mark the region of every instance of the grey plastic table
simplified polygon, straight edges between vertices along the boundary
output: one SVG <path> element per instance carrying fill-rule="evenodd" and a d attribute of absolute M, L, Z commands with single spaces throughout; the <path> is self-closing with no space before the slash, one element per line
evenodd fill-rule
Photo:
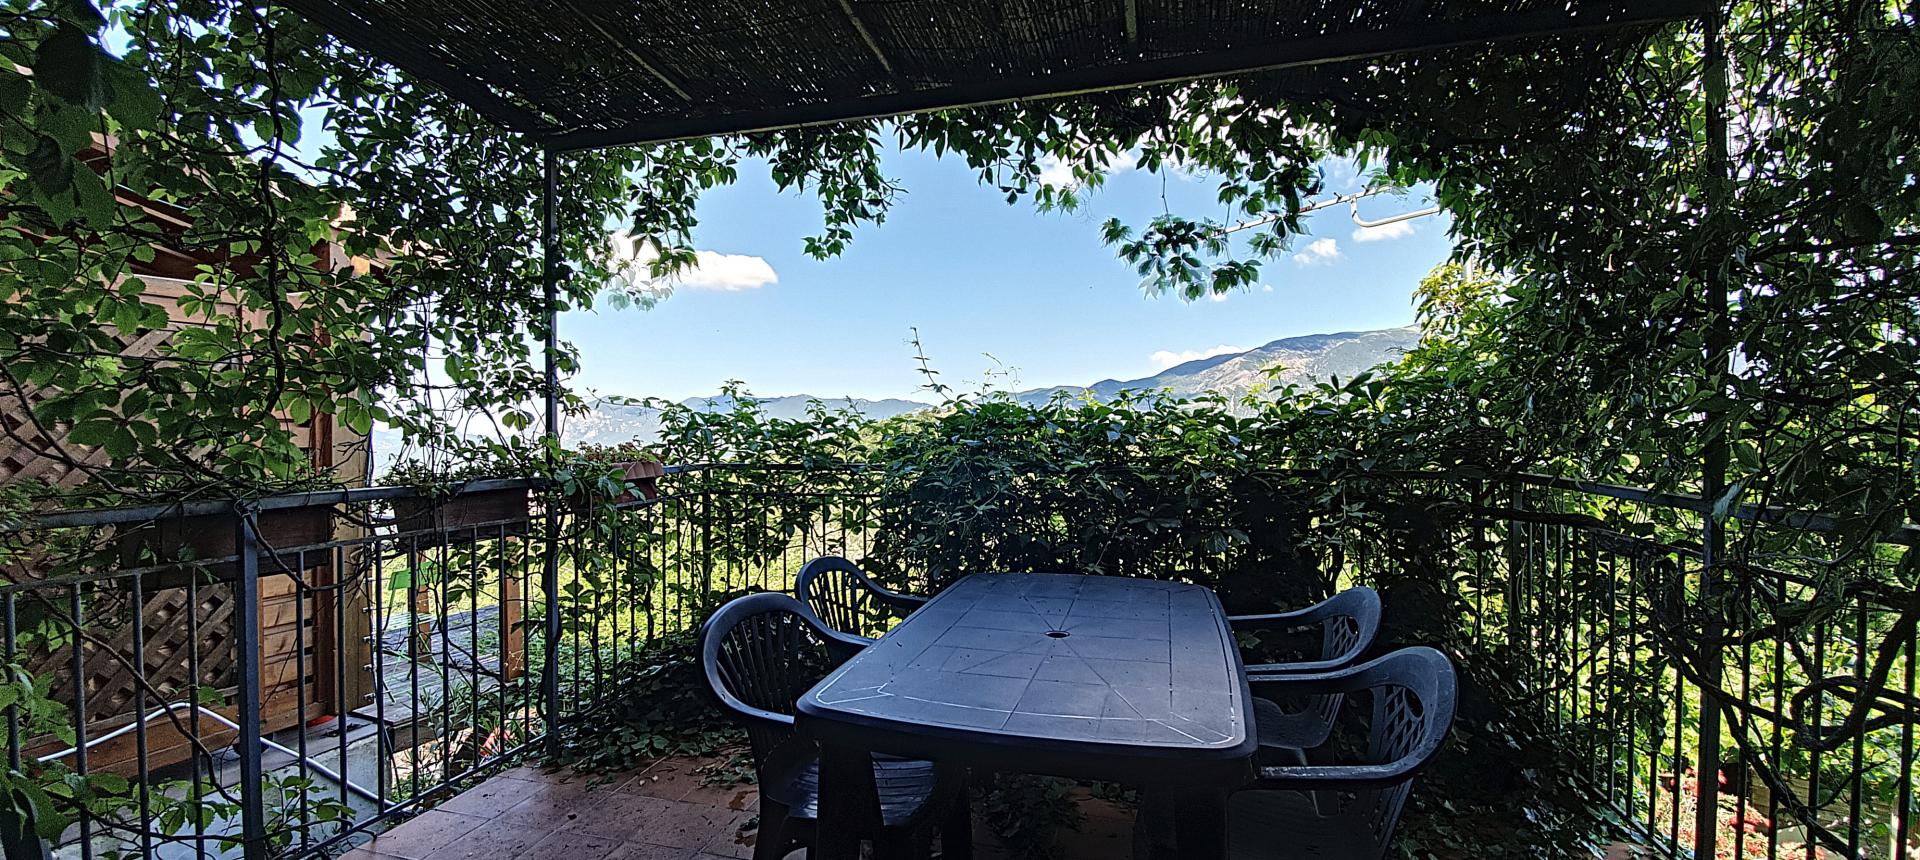
<path fill-rule="evenodd" d="M 1226 793 L 1250 779 L 1257 738 L 1248 723 L 1250 699 L 1237 648 L 1216 595 L 1199 586 L 1147 580 L 1066 574 L 973 574 L 956 582 L 806 693 L 797 704 L 797 725 L 822 743 L 821 856 L 829 859 L 854 857 L 831 823 L 878 813 L 860 804 L 871 795 L 871 753 L 958 763 L 980 769 L 1121 781 L 1149 788 L 1160 797 L 1177 797 L 1181 857 L 1223 857 Z"/>

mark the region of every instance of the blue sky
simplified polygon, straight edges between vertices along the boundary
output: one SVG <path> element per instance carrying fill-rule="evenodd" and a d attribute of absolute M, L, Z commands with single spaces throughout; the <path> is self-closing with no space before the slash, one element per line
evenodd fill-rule
<path fill-rule="evenodd" d="M 1267 262 L 1261 287 L 1216 301 L 1146 296 L 1134 272 L 1100 241 L 1099 224 L 1112 215 L 1137 226 L 1168 207 L 1181 214 L 1223 217 L 1213 181 L 1128 170 L 1115 173 L 1078 213 L 1038 213 L 1026 201 L 1011 205 L 958 161 L 920 153 L 890 153 L 886 173 L 907 189 L 881 226 L 863 228 L 845 256 L 822 262 L 802 253 L 802 238 L 819 230 L 819 207 L 809 196 L 776 193 L 762 163 L 743 164 L 740 183 L 708 193 L 701 203 L 697 247 L 721 255 L 652 309 L 600 309 L 563 316 L 560 332 L 580 348 L 583 368 L 572 384 L 595 394 L 679 398 L 713 394 L 725 380 L 742 380 L 754 394 L 924 398 L 909 339 L 915 327 L 943 382 L 970 389 L 990 373 L 1009 373 L 1020 388 L 1150 376 L 1185 353 L 1197 357 L 1219 347 L 1248 348 L 1293 335 L 1401 326 L 1413 323 L 1412 288 L 1450 249 L 1442 216 L 1421 218 L 1359 239 L 1346 206 L 1310 215 L 1311 235 L 1295 243 L 1296 255 Z M 1364 200 L 1361 215 L 1375 220 L 1425 205 L 1418 197 Z M 1334 190 L 1358 190 L 1351 172 L 1334 166 L 1329 175 Z"/>

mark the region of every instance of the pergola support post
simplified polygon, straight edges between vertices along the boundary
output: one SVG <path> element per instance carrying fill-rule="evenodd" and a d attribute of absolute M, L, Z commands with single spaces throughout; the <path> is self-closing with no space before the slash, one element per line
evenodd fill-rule
<path fill-rule="evenodd" d="M 1699 599 L 1703 620 L 1699 645 L 1700 701 L 1696 770 L 1697 788 L 1693 849 L 1695 858 L 1717 857 L 1719 780 L 1722 755 L 1720 697 L 1717 692 L 1722 678 L 1724 621 L 1720 600 L 1727 537 L 1719 501 L 1728 491 L 1730 448 L 1725 407 L 1716 403 L 1705 410 L 1702 425 L 1702 497 L 1707 503 L 1702 522 Z M 1706 142 L 1704 231 L 1707 249 L 1702 277 L 1706 314 L 1704 362 L 1710 389 L 1717 396 L 1730 396 L 1732 337 L 1726 204 L 1731 176 L 1727 130 L 1728 77 L 1720 7 L 1716 4 L 1702 17 L 1704 54 L 1702 69 Z"/>
<path fill-rule="evenodd" d="M 544 424 L 546 459 L 550 473 L 555 465 L 560 428 L 557 319 L 559 303 L 558 292 L 561 264 L 561 247 L 558 234 L 557 195 L 557 157 L 553 148 L 542 148 L 542 221 L 541 238 L 543 250 L 544 378 L 545 407 Z M 541 687 L 547 744 L 550 750 L 557 748 L 559 741 L 558 726 L 561 713 L 558 648 L 561 632 L 561 622 L 558 603 L 559 587 L 559 514 L 553 500 L 549 497 L 543 506 L 545 539 L 543 548 L 542 591 L 544 604 Z"/>

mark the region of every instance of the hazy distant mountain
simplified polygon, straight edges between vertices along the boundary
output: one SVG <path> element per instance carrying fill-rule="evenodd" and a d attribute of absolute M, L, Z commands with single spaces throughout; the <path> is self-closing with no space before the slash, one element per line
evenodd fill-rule
<path fill-rule="evenodd" d="M 1179 397 L 1213 391 L 1230 397 L 1338 376 L 1345 379 L 1385 362 L 1396 360 L 1418 340 L 1417 329 L 1409 328 L 1303 336 L 1277 340 L 1255 349 L 1186 362 L 1149 377 L 1129 380 L 1104 380 L 1085 387 L 1062 386 L 1024 391 L 1014 395 L 1024 402 L 1040 403 L 1060 392 L 1110 401 L 1120 390 L 1168 391 Z M 660 431 L 660 412 L 652 407 L 602 402 L 595 405 L 586 415 L 567 418 L 562 434 L 567 444 L 616 444 L 634 440 L 655 441 Z M 830 408 L 847 407 L 876 420 L 927 408 L 930 404 L 904 399 L 874 400 L 793 395 L 758 399 L 769 416 L 787 419 L 805 419 L 810 401 L 818 400 Z M 390 431 L 375 430 L 375 461 L 384 465 L 398 441 Z M 720 396 L 682 400 L 683 405 L 706 411 L 723 411 L 733 407 L 729 398 Z M 1281 368 L 1276 377 L 1269 377 L 1268 370 L 1277 364 Z"/>
<path fill-rule="evenodd" d="M 1017 397 L 1026 402 L 1042 402 L 1057 393 L 1084 394 L 1100 400 L 1110 400 L 1122 390 L 1147 391 L 1165 390 L 1177 396 L 1191 396 L 1210 391 L 1233 397 L 1255 390 L 1279 389 L 1290 383 L 1306 384 L 1336 376 L 1345 379 L 1383 363 L 1396 360 L 1418 341 L 1418 330 L 1413 327 L 1304 336 L 1281 339 L 1249 351 L 1193 360 L 1170 368 L 1154 376 L 1129 380 L 1104 380 L 1085 387 L 1062 386 L 1021 392 Z M 1280 371 L 1270 377 L 1269 370 L 1278 364 Z"/>
<path fill-rule="evenodd" d="M 588 414 L 567 418 L 562 435 L 568 444 L 610 445 L 634 440 L 651 441 L 656 440 L 661 429 L 659 411 L 653 407 L 602 402 L 596 404 Z M 807 418 L 810 403 L 817 400 L 829 409 L 849 408 L 869 418 L 881 419 L 925 408 L 928 404 L 902 399 L 873 400 L 845 397 L 836 398 L 793 395 L 781 397 L 754 398 L 770 417 L 794 420 Z M 734 405 L 726 395 L 708 398 L 689 398 L 681 404 L 705 412 L 729 411 Z"/>

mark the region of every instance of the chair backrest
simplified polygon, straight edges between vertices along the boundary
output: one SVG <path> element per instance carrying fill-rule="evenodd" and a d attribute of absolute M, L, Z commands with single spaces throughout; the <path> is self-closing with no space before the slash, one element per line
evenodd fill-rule
<path fill-rule="evenodd" d="M 1350 665 L 1373 646 L 1381 619 L 1381 601 L 1375 589 L 1361 586 L 1348 589 L 1307 609 L 1274 616 L 1242 616 L 1247 620 L 1265 619 L 1267 623 L 1287 623 L 1290 629 L 1310 629 L 1316 621 L 1320 627 L 1320 652 L 1309 661 L 1294 663 L 1266 663 L 1248 668 L 1261 674 L 1299 674 L 1331 671 Z M 1305 724 L 1299 724 L 1296 739 L 1309 749 L 1320 746 L 1329 738 L 1344 700 L 1343 693 L 1309 695 L 1295 702 L 1280 703 L 1283 707 L 1294 706 L 1312 717 L 1311 729 Z"/>
<path fill-rule="evenodd" d="M 1332 660 L 1361 651 L 1370 646 L 1378 631 L 1382 610 L 1378 592 L 1371 588 L 1360 586 L 1345 590 L 1320 604 L 1328 613 L 1322 620 L 1322 660 Z"/>
<path fill-rule="evenodd" d="M 1405 769 L 1404 777 L 1394 784 L 1356 793 L 1352 798 L 1352 813 L 1363 816 L 1374 847 L 1382 855 L 1389 845 L 1415 778 L 1442 746 L 1453 722 L 1457 699 L 1457 679 L 1451 661 L 1439 651 L 1424 646 L 1399 650 L 1351 670 L 1371 690 L 1372 704 L 1366 764 L 1380 765 L 1397 764 Z"/>
<path fill-rule="evenodd" d="M 875 637 L 889 629 L 895 619 L 894 607 L 885 599 L 890 593 L 875 583 L 850 560 L 838 556 L 822 556 L 807 563 L 796 577 L 794 594 L 825 626 L 854 636 Z"/>
<path fill-rule="evenodd" d="M 797 737 L 792 724 L 796 702 L 805 692 L 839 664 L 832 633 L 819 628 L 797 600 L 781 593 L 760 593 L 737 598 L 721 608 L 703 625 L 700 638 L 703 668 L 713 695 L 747 728 L 757 765 L 764 770 L 773 759 L 809 753 L 812 745 Z"/>
<path fill-rule="evenodd" d="M 1371 646 L 1378 631 L 1381 614 L 1381 603 L 1377 590 L 1361 586 L 1343 591 L 1316 607 L 1327 612 L 1322 621 L 1322 647 L 1320 659 L 1324 661 L 1353 660 Z M 1306 708 L 1315 714 L 1326 730 L 1318 739 L 1323 742 L 1333 726 L 1345 699 L 1339 694 L 1310 697 Z"/>

